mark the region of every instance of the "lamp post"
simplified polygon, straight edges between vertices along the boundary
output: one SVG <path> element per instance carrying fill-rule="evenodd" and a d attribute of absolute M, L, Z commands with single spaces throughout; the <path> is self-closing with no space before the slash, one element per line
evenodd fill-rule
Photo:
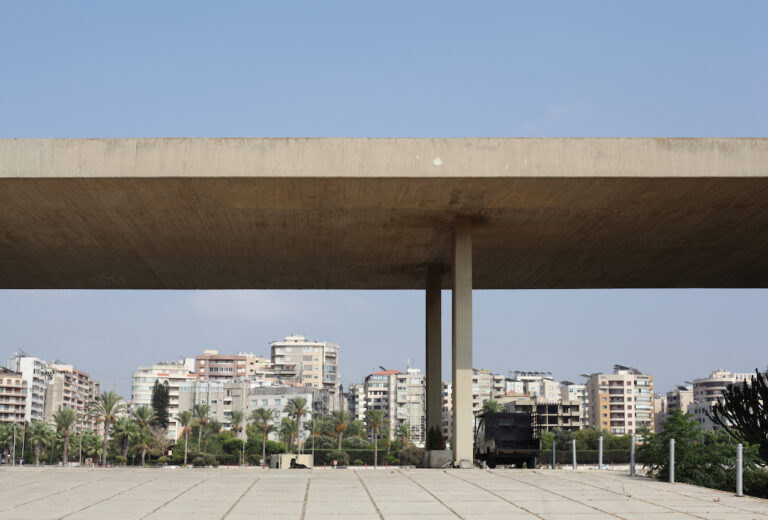
<path fill-rule="evenodd" d="M 16 430 L 17 426 L 16 422 L 14 422 L 13 429 L 13 436 L 12 457 L 12 467 L 15 467 L 16 455 Z"/>

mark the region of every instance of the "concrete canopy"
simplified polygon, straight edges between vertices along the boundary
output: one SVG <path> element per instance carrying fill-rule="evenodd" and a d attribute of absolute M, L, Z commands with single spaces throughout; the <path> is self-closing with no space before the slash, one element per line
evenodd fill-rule
<path fill-rule="evenodd" d="M 451 225 L 457 216 L 472 217 L 473 285 L 474 289 L 561 288 L 768 287 L 768 139 L 128 139 L 54 140 L 0 140 L 0 288 L 283 289 L 424 289 L 426 264 L 444 265 L 443 288 L 450 288 Z"/>

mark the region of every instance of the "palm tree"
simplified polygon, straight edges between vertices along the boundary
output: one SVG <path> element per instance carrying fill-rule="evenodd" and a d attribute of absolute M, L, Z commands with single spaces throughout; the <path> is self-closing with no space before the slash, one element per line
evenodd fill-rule
<path fill-rule="evenodd" d="M 128 450 L 131 442 L 136 436 L 138 432 L 138 427 L 137 423 L 127 416 L 121 416 L 113 426 L 111 432 L 113 439 L 117 440 L 120 448 L 120 453 L 123 457 L 127 457 Z"/>
<path fill-rule="evenodd" d="M 90 407 L 91 412 L 95 417 L 97 421 L 104 423 L 104 434 L 102 452 L 102 465 L 106 467 L 107 449 L 107 444 L 111 425 L 115 423 L 119 415 L 126 409 L 126 405 L 122 401 L 123 397 L 110 390 L 109 392 L 103 392 Z"/>
<path fill-rule="evenodd" d="M 182 427 L 182 432 L 184 436 L 184 465 L 188 464 L 187 463 L 188 443 L 188 436 L 191 430 L 191 426 L 193 421 L 193 417 L 192 412 L 187 410 L 182 412 L 178 413 L 175 419 Z"/>
<path fill-rule="evenodd" d="M 275 409 L 258 408 L 252 412 L 251 419 L 259 430 L 261 430 L 262 436 L 262 459 L 263 467 L 266 467 L 266 443 L 268 434 L 276 428 L 271 424 L 275 418 Z"/>
<path fill-rule="evenodd" d="M 75 410 L 70 408 L 61 408 L 52 415 L 58 431 L 64 436 L 62 454 L 62 464 L 65 465 L 68 463 L 68 449 L 71 429 L 77 421 L 77 414 Z"/>
<path fill-rule="evenodd" d="M 407 447 L 409 442 L 410 432 L 410 427 L 406 424 L 401 424 L 398 426 L 397 435 L 401 440 L 403 447 Z"/>
<path fill-rule="evenodd" d="M 152 423 L 155 421 L 155 411 L 147 405 L 136 407 L 132 414 L 133 418 L 137 425 L 138 429 L 137 438 L 138 444 L 142 451 L 141 456 L 141 467 L 144 467 L 146 454 L 151 448 L 151 438 L 150 431 Z"/>
<path fill-rule="evenodd" d="M 206 404 L 198 404 L 193 407 L 192 411 L 195 421 L 198 426 L 198 448 L 201 449 L 202 447 L 202 436 L 203 430 L 207 424 L 211 414 L 210 406 Z"/>
<path fill-rule="evenodd" d="M 244 427 L 243 427 L 245 420 L 245 415 L 243 411 L 237 410 L 233 410 L 230 415 L 230 428 L 236 439 L 239 433 L 243 431 Z M 241 450 L 241 459 L 240 464 L 243 464 L 242 456 L 243 450 Z"/>
<path fill-rule="evenodd" d="M 335 433 L 337 438 L 337 450 L 341 452 L 342 446 L 342 438 L 347 429 L 347 427 L 351 417 L 349 412 L 345 410 L 333 411 L 330 418 Z"/>
<path fill-rule="evenodd" d="M 28 439 L 34 450 L 34 462 L 35 466 L 39 466 L 39 460 L 42 449 L 50 445 L 54 440 L 55 433 L 51 427 L 46 423 L 42 421 L 35 421 L 31 423 L 28 432 Z"/>
<path fill-rule="evenodd" d="M 287 446 L 289 451 L 292 447 L 294 445 L 294 441 L 298 435 L 298 426 L 297 421 L 289 417 L 286 417 L 281 420 L 280 430 L 280 434 Z"/>
<path fill-rule="evenodd" d="M 378 438 L 379 433 L 384 425 L 384 412 L 381 410 L 377 410 L 373 409 L 366 412 L 366 424 L 369 430 L 373 432 L 374 452 L 374 467 L 377 468 Z"/>
<path fill-rule="evenodd" d="M 496 413 L 501 412 L 503 408 L 501 404 L 497 400 L 491 399 L 484 403 L 482 409 L 483 413 Z"/>
<path fill-rule="evenodd" d="M 298 438 L 298 452 L 301 453 L 301 439 L 299 433 L 301 430 L 301 421 L 304 416 L 310 413 L 307 407 L 307 399 L 300 397 L 294 397 L 289 400 L 284 409 L 284 412 L 288 413 L 289 416 L 294 418 L 296 422 L 296 435 Z"/>

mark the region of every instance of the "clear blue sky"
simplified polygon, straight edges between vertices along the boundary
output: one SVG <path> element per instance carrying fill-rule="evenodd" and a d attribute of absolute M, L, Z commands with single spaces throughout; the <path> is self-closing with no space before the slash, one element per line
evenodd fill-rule
<path fill-rule="evenodd" d="M 3 2 L 0 6 L 0 137 L 252 136 L 767 136 L 768 128 L 768 3 L 764 2 L 430 2 L 217 2 L 199 6 L 192 2 Z M 130 372 L 138 365 L 206 349 L 267 351 L 267 341 L 295 332 L 341 343 L 343 382 L 356 381 L 378 365 L 403 369 L 407 358 L 423 367 L 422 295 L 415 292 L 48 292 L 0 291 L 0 359 L 21 347 L 46 358 L 71 361 L 127 394 Z M 516 369 L 551 370 L 557 378 L 577 378 L 580 372 L 609 370 L 614 362 L 634 365 L 656 376 L 659 391 L 718 367 L 747 371 L 768 364 L 768 291 L 500 291 L 475 293 L 475 365 L 503 372 Z M 449 340 L 449 316 L 445 314 L 445 348 Z"/>

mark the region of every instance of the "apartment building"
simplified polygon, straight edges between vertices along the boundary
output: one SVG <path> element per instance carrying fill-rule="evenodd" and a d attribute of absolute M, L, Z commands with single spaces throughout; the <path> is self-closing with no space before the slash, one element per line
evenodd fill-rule
<path fill-rule="evenodd" d="M 180 411 L 191 410 L 196 404 L 204 404 L 210 407 L 211 417 L 220 423 L 227 429 L 230 425 L 232 412 L 236 410 L 243 411 L 246 417 L 250 417 L 251 413 L 258 408 L 264 408 L 273 409 L 276 413 L 275 426 L 279 427 L 281 419 L 287 416 L 284 409 L 289 400 L 295 397 L 303 397 L 307 402 L 307 408 L 317 413 L 318 402 L 322 401 L 323 390 L 300 386 L 258 386 L 248 381 L 210 381 L 206 382 L 198 381 L 191 381 L 179 384 L 179 407 Z M 278 440 L 278 433 L 269 434 L 269 440 Z M 302 439 L 306 439 L 310 434 L 302 430 L 301 435 Z M 304 419 L 310 419 L 313 414 L 308 414 Z"/>
<path fill-rule="evenodd" d="M 0 423 L 24 423 L 26 414 L 27 392 L 27 385 L 21 373 L 4 367 L 0 367 Z"/>
<path fill-rule="evenodd" d="M 472 381 L 473 413 L 476 414 L 480 412 L 487 401 L 492 400 L 497 400 L 505 395 L 507 391 L 506 386 L 506 377 L 500 374 L 496 374 L 487 369 L 473 369 Z"/>
<path fill-rule="evenodd" d="M 531 414 L 534 416 L 534 424 L 543 430 L 550 431 L 557 428 L 567 431 L 577 431 L 583 427 L 581 419 L 581 404 L 579 400 L 559 402 L 546 399 L 539 397 L 508 397 L 501 400 L 506 411 Z"/>
<path fill-rule="evenodd" d="M 582 427 L 586 427 L 589 426 L 589 401 L 587 389 L 585 384 L 577 384 L 570 381 L 560 381 L 560 398 L 561 402 L 576 401 L 580 403 L 581 419 Z"/>
<path fill-rule="evenodd" d="M 452 437 L 452 384 L 448 382 L 442 381 L 442 431 L 444 439 L 448 442 Z"/>
<path fill-rule="evenodd" d="M 381 410 L 386 413 L 391 437 L 393 438 L 400 425 L 408 425 L 411 441 L 418 445 L 422 444 L 426 439 L 425 377 L 418 368 L 408 368 L 405 373 L 394 370 L 388 370 L 372 373 L 366 377 L 363 384 L 365 410 Z"/>
<path fill-rule="evenodd" d="M 6 366 L 11 370 L 22 374 L 22 379 L 26 382 L 27 390 L 26 397 L 25 420 L 28 423 L 35 421 L 43 421 L 45 417 L 45 395 L 47 384 L 45 373 L 46 362 L 39 358 L 33 356 L 22 350 L 12 355 L 8 360 Z"/>
<path fill-rule="evenodd" d="M 308 387 L 325 390 L 330 397 L 330 410 L 341 410 L 339 362 L 339 345 L 332 343 L 320 341 L 312 341 L 301 335 L 291 335 L 280 341 L 274 341 L 270 343 L 273 368 L 278 374 L 288 374 L 295 373 L 296 381 L 302 385 Z"/>
<path fill-rule="evenodd" d="M 366 408 L 365 385 L 361 383 L 356 384 L 350 384 L 348 388 L 347 397 L 347 408 L 350 413 L 352 420 L 357 420 L 364 421 L 367 408 Z"/>
<path fill-rule="evenodd" d="M 618 435 L 634 434 L 639 428 L 645 427 L 654 430 L 653 413 L 653 377 L 642 373 L 637 369 L 615 364 L 613 374 L 597 373 L 591 375 L 587 383 L 587 391 L 589 398 L 589 420 L 591 425 Z"/>
<path fill-rule="evenodd" d="M 195 381 L 197 377 L 195 372 L 196 358 L 188 358 L 178 362 L 161 362 L 150 366 L 140 367 L 132 375 L 132 382 L 131 403 L 132 407 L 151 406 L 152 392 L 156 380 L 163 384 L 167 382 L 169 386 L 169 437 L 175 440 L 177 439 L 177 426 L 175 418 L 180 410 L 179 405 L 179 389 L 182 384 Z"/>
<path fill-rule="evenodd" d="M 507 393 L 526 394 L 532 398 L 538 398 L 543 401 L 556 402 L 560 400 L 560 392 L 559 383 L 555 381 L 550 372 L 532 371 L 514 371 L 511 378 L 506 379 L 506 387 Z"/>
<path fill-rule="evenodd" d="M 653 404 L 654 430 L 656 432 L 661 432 L 669 414 L 667 394 L 655 394 Z"/>
<path fill-rule="evenodd" d="M 94 380 L 86 373 L 68 364 L 55 362 L 46 365 L 45 372 L 47 383 L 45 398 L 44 417 L 46 422 L 53 422 L 53 415 L 61 408 L 72 408 L 77 412 L 80 420 L 74 429 L 79 430 L 85 428 L 97 430 L 98 426 L 94 418 L 88 416 L 90 404 L 100 395 L 100 387 L 98 382 Z"/>
<path fill-rule="evenodd" d="M 714 428 L 714 425 L 707 415 L 710 411 L 712 407 L 722 395 L 722 392 L 727 389 L 729 385 L 734 385 L 742 384 L 750 379 L 755 374 L 751 373 L 733 373 L 724 369 L 720 368 L 712 371 L 708 377 L 693 379 L 692 386 L 693 400 L 688 406 L 688 413 L 692 415 L 700 424 L 703 429 L 710 430 Z"/>
<path fill-rule="evenodd" d="M 246 355 L 228 355 L 220 354 L 218 350 L 208 349 L 196 357 L 195 364 L 195 372 L 199 381 L 222 381 L 245 380 L 248 373 L 248 361 Z"/>

